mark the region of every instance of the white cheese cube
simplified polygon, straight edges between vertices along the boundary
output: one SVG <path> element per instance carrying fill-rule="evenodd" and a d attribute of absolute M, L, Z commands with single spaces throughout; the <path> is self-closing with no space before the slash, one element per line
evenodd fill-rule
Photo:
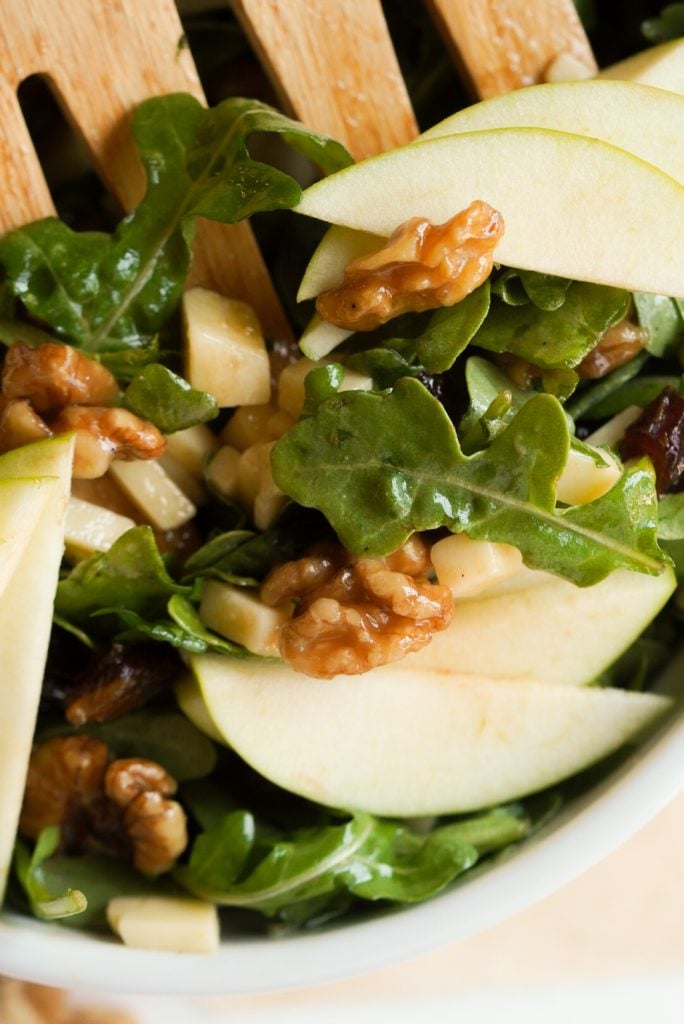
<path fill-rule="evenodd" d="M 131 518 L 71 495 L 67 507 L 65 526 L 65 544 L 67 555 L 71 561 L 75 561 L 90 557 L 93 553 L 107 551 L 118 538 L 136 525 Z"/>
<path fill-rule="evenodd" d="M 269 403 L 256 406 L 242 406 L 237 409 L 221 433 L 220 438 L 224 443 L 232 446 L 242 452 L 258 442 L 275 440 L 282 436 L 294 423 L 293 417 Z"/>
<path fill-rule="evenodd" d="M 212 431 L 204 424 L 199 424 L 166 436 L 166 452 L 199 480 L 203 479 L 204 468 L 209 456 L 219 448 L 219 441 Z"/>
<path fill-rule="evenodd" d="M 190 521 L 195 516 L 197 509 L 187 496 L 172 480 L 158 461 L 114 461 L 109 473 L 150 523 L 159 530 L 170 530 L 181 526 Z"/>
<path fill-rule="evenodd" d="M 603 465 L 598 465 L 592 454 L 571 448 L 564 468 L 557 482 L 556 489 L 556 500 L 568 505 L 584 505 L 602 496 L 612 488 L 620 477 L 621 469 L 615 460 L 606 452 L 596 452 L 597 456 L 603 460 Z"/>
<path fill-rule="evenodd" d="M 501 582 L 517 575 L 525 570 L 520 551 L 512 545 L 501 543 L 473 540 L 464 533 L 458 533 L 445 538 L 435 543 L 431 550 L 431 558 L 439 583 L 449 587 L 457 600 L 481 596 Z"/>
<path fill-rule="evenodd" d="M 641 407 L 634 405 L 626 408 L 614 416 L 595 431 L 586 437 L 585 442 L 593 446 L 616 446 L 623 438 L 627 428 L 638 419 L 643 411 Z"/>
<path fill-rule="evenodd" d="M 192 386 L 210 393 L 221 407 L 267 403 L 270 396 L 270 363 L 261 329 L 254 310 L 246 303 L 225 297 L 216 292 L 197 287 L 185 292 L 183 298 L 183 314 L 185 341 L 185 375 Z"/>
<path fill-rule="evenodd" d="M 235 448 L 227 444 L 219 449 L 210 461 L 207 470 L 207 480 L 211 487 L 225 498 L 234 499 L 239 499 L 239 468 L 241 453 Z"/>
<path fill-rule="evenodd" d="M 275 657 L 279 656 L 278 641 L 278 628 L 292 616 L 292 603 L 273 608 L 265 605 L 253 591 L 210 579 L 204 586 L 199 611 L 200 617 L 206 626 L 235 643 L 241 644 L 251 652 L 266 657 Z"/>
<path fill-rule="evenodd" d="M 134 948 L 185 953 L 214 953 L 219 947 L 219 922 L 217 909 L 214 905 L 199 899 L 171 896 L 128 896 L 112 898 L 107 907 L 107 918 L 110 925 L 126 945 Z"/>
<path fill-rule="evenodd" d="M 208 495 L 203 482 L 172 456 L 168 452 L 160 456 L 158 461 L 170 478 L 184 493 L 195 506 L 200 506 L 208 501 Z"/>

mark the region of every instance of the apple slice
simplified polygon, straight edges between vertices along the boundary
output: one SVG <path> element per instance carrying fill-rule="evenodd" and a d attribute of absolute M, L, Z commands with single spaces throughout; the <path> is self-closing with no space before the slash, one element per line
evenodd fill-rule
<path fill-rule="evenodd" d="M 531 127 L 552 129 L 600 139 L 629 152 L 661 169 L 679 181 L 684 183 L 684 96 L 634 82 L 613 81 L 606 79 L 539 85 L 517 90 L 470 106 L 449 117 L 422 134 L 421 140 L 435 138 L 465 132 L 507 127 Z"/>
<path fill-rule="evenodd" d="M 640 52 L 620 62 L 603 69 L 599 73 L 599 79 L 614 79 L 641 83 L 678 93 L 684 93 L 684 39 L 680 38 Z"/>
<path fill-rule="evenodd" d="M 0 479 L 0 599 L 12 576 L 36 525 L 45 501 L 45 489 L 50 487 L 50 480 L 40 479 L 10 479 Z"/>
<path fill-rule="evenodd" d="M 500 211 L 505 221 L 505 234 L 495 253 L 496 259 L 506 265 L 636 290 L 679 296 L 684 290 L 681 268 L 684 264 L 684 186 L 657 168 L 616 147 L 596 139 L 540 128 L 501 128 L 421 141 L 360 163 L 314 184 L 305 191 L 296 212 L 386 237 L 410 217 L 423 216 L 441 223 L 479 197 Z M 345 235 L 345 245 L 322 242 L 313 257 L 322 269 L 309 268 L 307 292 L 315 278 L 317 293 L 339 283 L 350 256 L 350 237 Z"/>
<path fill-rule="evenodd" d="M 428 646 L 402 660 L 397 666 L 397 671 L 432 672 L 449 675 L 455 668 L 460 672 L 498 678 L 511 678 L 566 685 L 586 685 L 630 646 L 664 605 L 677 586 L 674 574 L 669 568 L 656 577 L 620 569 L 591 587 L 582 588 L 550 574 L 532 571 L 523 567 L 519 575 L 505 582 L 503 591 L 456 603 L 452 622 L 444 632 L 436 633 Z"/>
<path fill-rule="evenodd" d="M 186 707 L 186 696 L 199 691 L 213 723 L 226 742 L 257 772 L 286 789 L 325 805 L 391 816 L 417 816 L 468 811 L 527 795 L 559 782 L 598 761 L 638 735 L 673 706 L 668 698 L 657 695 L 596 688 L 581 689 L 538 682 L 518 682 L 463 675 L 398 671 L 391 665 L 354 680 L 343 676 L 324 682 L 298 675 L 282 665 L 233 660 L 207 654 L 191 659 L 193 676 L 180 685 L 180 705 Z"/>
<path fill-rule="evenodd" d="M 31 478 L 53 477 L 42 481 L 39 493 L 43 496 L 33 529 L 0 599 L 0 794 L 0 899 L 4 889 L 11 858 L 38 706 L 52 621 L 53 602 L 64 545 L 64 522 L 69 494 L 73 453 L 73 437 L 60 437 L 14 450 L 0 457 L 0 479 L 19 476 Z"/>

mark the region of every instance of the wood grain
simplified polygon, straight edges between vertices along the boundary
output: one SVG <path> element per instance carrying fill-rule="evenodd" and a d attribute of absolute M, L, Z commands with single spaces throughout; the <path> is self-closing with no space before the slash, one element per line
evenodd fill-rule
<path fill-rule="evenodd" d="M 233 7 L 269 75 L 285 109 L 312 128 L 329 134 L 343 142 L 357 160 L 408 143 L 417 133 L 417 125 L 400 71 L 379 0 L 274 0 L 234 0 Z"/>
<path fill-rule="evenodd" d="M 130 119 L 134 107 L 147 97 L 175 91 L 187 91 L 203 101 L 202 88 L 188 48 L 181 44 L 182 29 L 173 0 L 120 0 L 104 3 L 100 0 L 71 0 L 58 4 L 48 0 L 23 0 L 20 16 L 13 4 L 0 4 L 0 143 L 3 155 L 0 165 L 0 187 L 3 195 L 0 229 L 5 230 L 53 212 L 52 201 L 16 99 L 17 86 L 30 74 L 42 74 L 48 81 L 65 112 L 82 137 L 101 176 L 127 210 L 137 204 L 144 190 L 144 178 L 130 134 Z M 226 225 L 200 223 L 192 279 L 252 303 L 259 312 L 266 333 L 273 337 L 289 337 L 290 331 L 250 228 L 246 224 Z"/>
<path fill-rule="evenodd" d="M 592 74 L 597 70 L 595 59 L 572 0 L 424 0 L 448 46 L 457 66 L 464 74 L 477 97 L 485 98 L 543 81 L 546 70 L 562 54 L 569 54 Z"/>

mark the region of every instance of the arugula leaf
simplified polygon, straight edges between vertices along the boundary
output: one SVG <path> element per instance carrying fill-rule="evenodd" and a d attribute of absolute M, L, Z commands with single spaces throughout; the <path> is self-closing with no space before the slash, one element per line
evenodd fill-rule
<path fill-rule="evenodd" d="M 606 496 L 580 508 L 561 510 L 555 508 L 555 485 L 567 459 L 570 443 L 569 427 L 560 403 L 551 396 L 537 395 L 529 400 L 488 448 L 469 457 L 463 455 L 456 433 L 442 406 L 415 380 L 403 379 L 391 394 L 345 393 L 325 403 L 314 416 L 294 426 L 273 448 L 272 467 L 276 483 L 296 501 L 322 510 L 346 547 L 356 554 L 383 555 L 399 547 L 414 531 L 446 526 L 455 532 L 464 531 L 474 539 L 507 542 L 519 547 L 528 566 L 546 569 L 586 587 L 620 566 L 656 575 L 666 562 L 656 543 L 657 504 L 652 470 L 646 462 L 632 466 Z"/>
<path fill-rule="evenodd" d="M 422 366 L 412 363 L 406 355 L 391 347 L 384 348 L 372 348 L 362 352 L 353 353 L 348 359 L 346 364 L 349 368 L 365 374 L 372 378 L 378 389 L 382 390 L 392 388 L 402 377 L 411 376 L 417 377 L 425 370 Z"/>
<path fill-rule="evenodd" d="M 146 708 L 109 721 L 100 723 L 92 722 L 83 727 L 73 727 L 63 721 L 40 733 L 41 739 L 58 735 L 78 735 L 84 733 L 107 744 L 117 757 L 142 756 L 158 762 L 178 781 L 203 778 L 212 772 L 216 764 L 216 749 L 213 742 L 184 715 L 176 711 Z"/>
<path fill-rule="evenodd" d="M 544 273 L 508 268 L 496 277 L 492 285 L 492 292 L 510 306 L 524 305 L 531 302 L 540 309 L 550 311 L 560 308 L 565 301 L 571 280 Z"/>
<path fill-rule="evenodd" d="M 214 419 L 220 410 L 212 395 L 194 388 L 184 379 L 161 364 L 152 363 L 136 374 L 123 395 L 122 405 L 130 411 L 154 424 L 164 433 L 171 433 Z"/>
<path fill-rule="evenodd" d="M 142 639 L 147 639 L 168 644 L 180 650 L 184 650 L 190 653 L 205 653 L 212 652 L 234 656 L 247 657 L 248 653 L 244 648 L 209 631 L 205 628 L 192 604 L 180 595 L 175 595 L 169 600 L 167 610 L 170 618 L 158 620 L 150 620 L 139 614 L 123 607 L 103 608 L 99 614 L 116 615 L 126 629 L 115 634 L 114 639 L 120 643 L 134 643 Z"/>
<path fill-rule="evenodd" d="M 665 357 L 676 353 L 677 349 L 684 341 L 684 316 L 678 301 L 667 296 L 655 294 L 636 292 L 633 297 L 639 324 L 648 331 L 649 337 L 647 349 L 654 356 Z"/>
<path fill-rule="evenodd" d="M 253 861 L 259 831 L 251 814 L 237 810 L 220 821 L 195 841 L 188 866 L 177 869 L 175 879 L 196 894 L 225 906 L 249 908 L 299 924 L 319 915 L 332 897 L 336 907 L 341 891 L 368 900 L 388 899 L 397 902 L 413 902 L 430 897 L 477 862 L 479 856 L 521 839 L 530 832 L 531 821 L 516 807 L 498 809 L 434 828 L 423 835 L 402 824 L 359 813 L 343 824 L 302 829 L 286 839 L 276 836 L 268 843 L 264 836 L 260 843 L 269 847 L 254 866 Z"/>
<path fill-rule="evenodd" d="M 343 381 L 344 375 L 344 369 L 341 364 L 334 363 L 316 368 L 306 375 L 304 382 L 305 398 L 300 417 L 305 418 L 313 414 L 320 404 L 337 393 Z"/>
<path fill-rule="evenodd" d="M 331 172 L 352 162 L 342 145 L 304 128 L 260 102 L 231 98 L 208 110 L 190 95 L 177 94 L 147 100 L 135 111 L 133 130 L 148 180 L 147 193 L 135 211 L 123 220 L 112 236 L 97 232 L 76 233 L 52 217 L 17 229 L 0 240 L 0 264 L 13 291 L 30 315 L 50 327 L 59 337 L 94 354 L 128 348 L 147 349 L 176 306 L 189 265 L 196 216 L 232 223 L 259 211 L 290 208 L 298 202 L 302 192 L 294 178 L 250 158 L 245 141 L 256 132 L 278 133 L 292 147 Z"/>
<path fill-rule="evenodd" d="M 642 22 L 641 29 L 644 36 L 652 43 L 660 43 L 676 39 L 684 34 L 684 3 L 671 3 L 663 8 L 657 17 L 650 18 Z"/>
<path fill-rule="evenodd" d="M 418 360 L 429 373 L 442 373 L 451 368 L 457 358 L 477 334 L 489 312 L 490 306 L 490 292 L 489 281 L 484 283 L 455 305 L 438 310 L 430 318 L 426 329 L 421 332 L 415 343 L 415 354 Z"/>
<path fill-rule="evenodd" d="M 574 282 L 569 285 L 563 304 L 551 310 L 540 308 L 532 303 L 514 306 L 507 305 L 499 300 L 493 301 L 490 311 L 482 326 L 472 339 L 472 344 L 491 351 L 512 353 L 541 367 L 573 369 L 590 352 L 607 329 L 624 317 L 630 302 L 630 294 L 624 290 L 581 282 Z"/>
<path fill-rule="evenodd" d="M 658 537 L 663 547 L 673 561 L 678 580 L 684 580 L 684 492 L 671 494 L 666 494 L 661 497 L 659 504 Z"/>
<path fill-rule="evenodd" d="M 183 582 L 189 582 L 199 577 L 214 578 L 242 586 L 256 586 L 274 565 L 294 559 L 310 544 L 312 528 L 301 529 L 307 524 L 286 524 L 258 533 L 247 530 L 234 530 L 222 533 L 208 541 L 188 558 L 183 568 Z M 301 508 L 298 512 L 298 519 L 302 519 Z"/>
<path fill-rule="evenodd" d="M 58 585 L 55 603 L 56 614 L 67 622 L 82 625 L 94 615 L 104 609 L 123 608 L 130 612 L 148 616 L 162 612 L 169 597 L 175 594 L 190 595 L 193 588 L 174 582 L 157 547 L 152 529 L 148 526 L 140 526 L 131 529 L 118 539 L 107 552 L 96 554 L 78 564 Z"/>
<path fill-rule="evenodd" d="M 17 877 L 28 898 L 32 914 L 44 920 L 54 920 L 67 918 L 82 913 L 87 907 L 87 899 L 81 890 L 69 887 L 64 889 L 46 877 L 44 867 L 46 862 L 56 850 L 60 840 L 60 831 L 58 826 L 51 826 L 42 830 L 31 854 L 21 840 L 17 840 L 14 853 L 14 866 Z"/>

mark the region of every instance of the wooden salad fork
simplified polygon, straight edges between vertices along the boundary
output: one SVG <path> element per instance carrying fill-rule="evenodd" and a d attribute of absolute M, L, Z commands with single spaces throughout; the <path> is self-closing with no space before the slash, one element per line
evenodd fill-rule
<path fill-rule="evenodd" d="M 20 16 L 11 4 L 0 4 L 0 188 L 2 195 L 0 230 L 7 231 L 31 220 L 54 213 L 52 199 L 17 99 L 18 86 L 31 74 L 43 76 L 83 140 L 98 171 L 125 210 L 133 207 L 143 195 L 144 179 L 129 129 L 132 112 L 143 99 L 170 92 L 186 91 L 203 101 L 203 93 L 173 0 L 117 0 L 116 4 L 93 0 L 24 0 Z M 309 126 L 340 139 L 358 159 L 410 142 L 418 130 L 379 0 L 234 0 L 233 8 L 276 87 L 282 106 Z M 425 0 L 459 65 L 480 97 L 540 81 L 546 68 L 561 54 L 568 53 L 590 74 L 596 69 L 593 55 L 571 0 Z M 291 332 L 249 226 L 200 221 L 191 278 L 193 284 L 203 284 L 251 303 L 257 309 L 268 336 L 286 338 Z"/>

